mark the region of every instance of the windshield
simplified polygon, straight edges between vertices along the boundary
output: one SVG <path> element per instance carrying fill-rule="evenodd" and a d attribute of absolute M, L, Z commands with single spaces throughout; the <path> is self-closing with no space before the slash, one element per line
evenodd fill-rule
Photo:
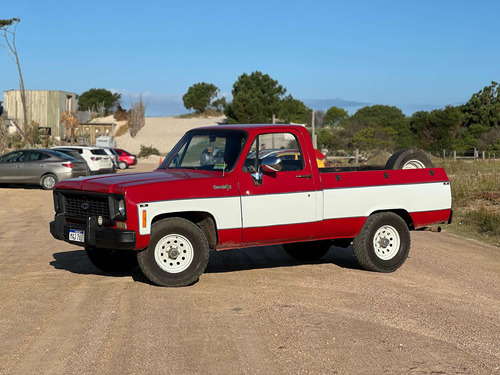
<path fill-rule="evenodd" d="M 167 158 L 159 169 L 187 169 L 208 170 L 231 171 L 234 167 L 247 138 L 246 132 L 234 130 L 223 130 L 216 129 L 212 130 L 201 130 L 189 132 L 185 135 Z"/>

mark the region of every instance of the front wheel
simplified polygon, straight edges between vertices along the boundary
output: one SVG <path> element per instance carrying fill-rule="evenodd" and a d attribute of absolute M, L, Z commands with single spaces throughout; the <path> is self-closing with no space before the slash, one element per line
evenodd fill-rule
<path fill-rule="evenodd" d="M 148 279 L 155 284 L 161 286 L 185 286 L 190 285 L 196 282 L 204 271 L 208 263 L 209 255 L 209 247 L 205 235 L 197 225 L 183 218 L 168 218 L 159 221 L 153 224 L 151 230 L 151 238 L 148 248 L 138 253 L 138 260 L 141 270 Z"/>
<path fill-rule="evenodd" d="M 92 264 L 99 269 L 105 272 L 126 272 L 131 270 L 138 266 L 137 256 L 137 252 L 133 250 L 120 250 L 97 248 L 87 246 L 85 249 L 87 255 Z"/>
<path fill-rule="evenodd" d="M 363 268 L 371 271 L 384 272 L 392 272 L 398 269 L 404 263 L 407 258 L 409 253 L 411 240 L 409 230 L 407 224 L 401 217 L 394 213 L 390 212 L 384 212 L 369 216 L 360 232 L 353 242 L 354 253 L 358 261 Z"/>
<path fill-rule="evenodd" d="M 286 253 L 295 259 L 308 262 L 317 260 L 324 256 L 328 251 L 332 244 L 330 241 L 311 241 L 309 242 L 290 243 L 282 245 Z"/>

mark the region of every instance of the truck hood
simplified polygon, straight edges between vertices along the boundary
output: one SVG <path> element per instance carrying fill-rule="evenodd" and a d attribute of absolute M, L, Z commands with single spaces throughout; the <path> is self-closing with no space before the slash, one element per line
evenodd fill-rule
<path fill-rule="evenodd" d="M 123 194 L 126 187 L 148 184 L 186 180 L 191 180 L 189 181 L 218 177 L 220 178 L 220 173 L 216 172 L 187 170 L 156 170 L 151 172 L 133 173 L 128 173 L 112 174 L 71 179 L 61 181 L 56 184 L 56 189 L 69 189 L 108 193 L 116 193 Z"/>

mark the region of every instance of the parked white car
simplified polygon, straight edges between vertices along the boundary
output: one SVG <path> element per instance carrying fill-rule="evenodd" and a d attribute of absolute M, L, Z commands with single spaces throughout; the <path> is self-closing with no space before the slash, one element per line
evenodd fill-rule
<path fill-rule="evenodd" d="M 112 158 L 104 149 L 100 147 L 88 146 L 60 146 L 56 147 L 52 147 L 52 149 L 69 149 L 76 150 L 85 160 L 90 170 L 90 174 L 112 173 L 116 172 L 116 168 L 114 165 Z"/>
<path fill-rule="evenodd" d="M 115 170 L 119 168 L 119 156 L 117 152 L 113 149 L 106 147 L 101 147 L 111 158 L 113 162 Z M 119 169 L 123 169 L 125 168 L 121 168 Z"/>

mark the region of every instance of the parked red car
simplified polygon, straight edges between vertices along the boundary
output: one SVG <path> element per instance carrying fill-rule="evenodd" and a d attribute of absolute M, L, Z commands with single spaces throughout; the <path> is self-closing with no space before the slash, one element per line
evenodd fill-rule
<path fill-rule="evenodd" d="M 130 153 L 125 150 L 117 148 L 113 149 L 118 153 L 119 157 L 119 163 L 118 167 L 121 169 L 125 169 L 132 165 L 136 165 L 137 163 L 137 159 L 136 155 Z"/>

